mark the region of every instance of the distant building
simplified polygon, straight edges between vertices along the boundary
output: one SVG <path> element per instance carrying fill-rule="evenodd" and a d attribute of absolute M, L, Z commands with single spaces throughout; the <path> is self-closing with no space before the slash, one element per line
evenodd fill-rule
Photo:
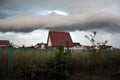
<path fill-rule="evenodd" d="M 114 48 L 112 46 L 104 45 L 100 45 L 99 44 L 98 49 L 105 49 L 112 50 Z"/>
<path fill-rule="evenodd" d="M 76 42 L 74 42 L 74 47 L 76 48 L 80 48 L 81 47 L 80 43 Z"/>
<path fill-rule="evenodd" d="M 0 40 L 0 48 L 4 48 L 9 47 L 10 43 L 9 44 L 9 40 Z"/>
<path fill-rule="evenodd" d="M 46 48 L 47 46 L 47 44 L 45 43 L 38 43 L 33 47 L 38 48 Z"/>
<path fill-rule="evenodd" d="M 69 33 L 70 32 L 61 32 L 53 31 L 49 31 L 47 42 L 47 47 L 53 47 L 51 48 L 55 47 L 59 47 L 57 46 L 62 45 L 65 47 L 66 47 L 66 43 L 68 42 L 69 46 L 72 47 L 74 46 L 73 42 Z"/>
<path fill-rule="evenodd" d="M 86 49 L 90 49 L 91 47 L 92 46 L 86 45 L 82 46 Z"/>
<path fill-rule="evenodd" d="M 113 50 L 113 46 L 107 46 L 106 49 L 111 50 Z"/>

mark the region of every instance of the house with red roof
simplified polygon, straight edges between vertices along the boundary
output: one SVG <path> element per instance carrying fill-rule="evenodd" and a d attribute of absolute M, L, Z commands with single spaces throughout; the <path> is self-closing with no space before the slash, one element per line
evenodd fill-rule
<path fill-rule="evenodd" d="M 8 47 L 10 43 L 9 44 L 9 40 L 0 40 L 0 48 Z"/>
<path fill-rule="evenodd" d="M 47 42 L 47 47 L 58 47 L 60 45 L 64 45 L 62 46 L 66 47 L 66 42 L 68 42 L 69 46 L 72 47 L 74 46 L 73 42 L 69 33 L 70 32 L 63 32 L 53 31 L 49 31 Z"/>

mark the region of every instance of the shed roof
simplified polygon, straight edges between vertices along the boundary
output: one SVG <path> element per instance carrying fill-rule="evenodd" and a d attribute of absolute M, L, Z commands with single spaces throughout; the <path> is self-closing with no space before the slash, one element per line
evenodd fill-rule
<path fill-rule="evenodd" d="M 0 45 L 9 45 L 9 40 L 0 40 Z"/>

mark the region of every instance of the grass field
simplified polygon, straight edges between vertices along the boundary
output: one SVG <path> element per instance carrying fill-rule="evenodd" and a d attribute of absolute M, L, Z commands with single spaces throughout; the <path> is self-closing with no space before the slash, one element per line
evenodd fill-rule
<path fill-rule="evenodd" d="M 66 79 L 69 80 L 119 80 L 120 78 L 120 50 L 116 49 L 108 52 L 109 55 L 107 57 L 105 51 L 101 51 L 100 54 L 96 55 L 97 56 L 91 54 L 91 52 L 87 50 L 83 51 L 76 51 L 78 52 L 72 51 L 72 59 L 70 60 L 71 64 L 71 75 Z M 55 51 L 51 51 L 32 49 L 18 49 L 14 50 L 14 62 L 13 73 L 12 80 L 29 80 L 30 78 L 29 68 L 30 69 L 28 66 L 32 61 L 32 64 L 37 65 L 37 66 L 39 69 L 37 76 L 37 80 L 48 80 L 46 74 L 47 76 L 46 69 L 46 62 L 50 60 L 54 55 Z M 9 80 L 8 77 L 8 56 L 9 50 L 5 49 L 4 50 L 0 50 L 0 80 Z"/>

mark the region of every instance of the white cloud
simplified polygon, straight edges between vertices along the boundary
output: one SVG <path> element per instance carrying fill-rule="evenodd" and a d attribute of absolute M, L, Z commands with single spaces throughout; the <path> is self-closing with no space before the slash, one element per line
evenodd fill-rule
<path fill-rule="evenodd" d="M 35 45 L 36 43 L 40 43 L 42 42 L 47 43 L 48 34 L 48 30 L 35 30 L 35 31 L 28 33 L 24 33 L 18 32 L 20 33 L 10 32 L 4 33 L 0 33 L 0 40 L 3 39 L 3 40 L 5 39 L 10 40 L 10 42 L 16 45 L 20 46 L 24 45 L 26 46 Z M 114 47 L 120 48 L 120 40 L 119 42 L 120 33 L 113 33 L 115 34 L 105 32 L 103 31 L 98 31 L 96 36 L 95 40 L 99 42 L 104 42 L 106 40 L 108 41 L 107 45 L 112 45 Z M 85 39 L 85 35 L 89 35 L 93 33 L 90 31 L 73 31 L 71 32 L 70 33 L 70 34 L 72 38 L 73 42 L 78 42 L 82 44 L 83 45 L 91 45 L 91 43 L 86 37 Z"/>
<path fill-rule="evenodd" d="M 96 37 L 95 36 L 95 41 L 100 42 L 104 42 L 106 39 L 108 41 L 107 45 L 112 45 L 113 47 L 120 48 L 120 40 L 119 42 L 120 33 L 116 33 L 112 34 L 114 33 L 109 33 L 102 31 L 98 31 Z M 89 35 L 88 36 L 93 33 L 91 32 L 93 31 L 73 31 L 75 32 L 71 32 L 71 37 L 72 37 L 74 42 L 79 42 L 83 45 L 91 45 L 91 43 L 86 37 L 85 39 L 85 35 Z"/>
<path fill-rule="evenodd" d="M 42 42 L 46 43 L 47 42 L 47 38 L 48 32 L 47 30 L 35 30 L 35 31 L 28 33 L 23 33 L 19 32 L 19 33 L 12 32 L 0 33 L 0 40 L 10 40 L 10 42 L 18 46 L 27 45 L 25 46 L 36 45 L 34 44 Z"/>

